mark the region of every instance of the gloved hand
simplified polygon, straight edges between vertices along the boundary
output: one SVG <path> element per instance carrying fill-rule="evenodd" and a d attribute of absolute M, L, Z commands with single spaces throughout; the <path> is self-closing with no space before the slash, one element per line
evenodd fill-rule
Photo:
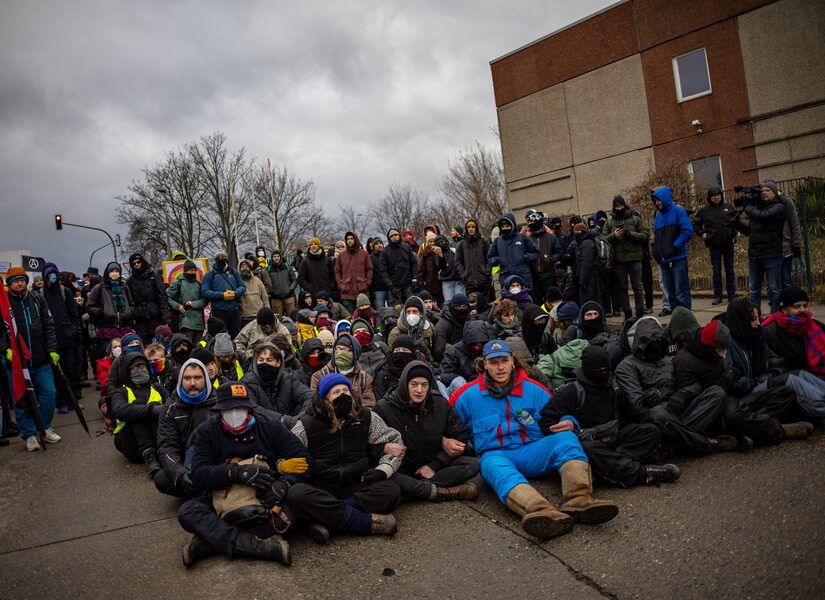
<path fill-rule="evenodd" d="M 257 498 L 268 508 L 282 504 L 290 485 L 287 481 L 278 480 L 273 482 L 270 486 L 262 489 L 258 489 L 256 493 Z"/>
<path fill-rule="evenodd" d="M 235 296 L 235 292 L 232 290 L 225 290 L 223 294 L 223 299 L 227 301 L 229 301 L 234 300 Z"/>
<path fill-rule="evenodd" d="M 149 417 L 159 417 L 162 415 L 164 407 L 162 403 L 155 402 L 148 404 L 149 410 Z"/>
<path fill-rule="evenodd" d="M 49 354 L 51 358 L 53 365 L 58 365 L 60 359 L 60 355 L 58 353 L 54 352 L 50 352 Z"/>
<path fill-rule="evenodd" d="M 362 478 L 362 482 L 369 484 L 381 481 L 387 478 L 387 474 L 382 470 L 374 469 L 370 469 L 363 474 Z"/>
<path fill-rule="evenodd" d="M 193 496 L 195 493 L 195 489 L 193 483 L 189 474 L 184 472 L 177 483 L 177 487 L 180 492 L 186 496 Z"/>
<path fill-rule="evenodd" d="M 7 348 L 5 352 L 5 356 L 7 361 L 12 362 L 13 356 L 12 350 L 11 348 Z"/>
<path fill-rule="evenodd" d="M 286 459 L 279 462 L 277 466 L 278 472 L 284 474 L 290 473 L 293 474 L 300 474 L 305 473 L 308 469 L 308 464 L 306 458 L 300 457 L 296 458 Z"/>
<path fill-rule="evenodd" d="M 274 471 L 264 466 L 248 464 L 246 465 L 241 465 L 237 463 L 228 463 L 226 466 L 226 471 L 230 482 L 244 485 L 248 485 L 257 489 L 264 489 L 269 486 L 277 480 L 278 474 Z"/>
<path fill-rule="evenodd" d="M 650 388 L 643 393 L 640 400 L 643 406 L 650 408 L 654 407 L 661 403 L 663 399 L 661 392 L 658 388 Z"/>
<path fill-rule="evenodd" d="M 718 384 L 729 394 L 735 382 L 740 378 L 741 374 L 740 370 L 736 367 L 731 367 L 724 372 Z"/>

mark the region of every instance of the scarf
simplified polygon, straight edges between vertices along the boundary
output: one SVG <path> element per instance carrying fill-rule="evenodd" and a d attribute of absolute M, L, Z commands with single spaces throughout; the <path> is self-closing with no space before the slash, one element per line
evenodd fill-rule
<path fill-rule="evenodd" d="M 123 312 L 126 305 L 125 300 L 125 296 L 123 291 L 123 287 L 122 280 L 118 279 L 119 280 L 112 281 L 111 287 L 113 296 L 113 302 L 117 313 L 118 312 Z"/>
<path fill-rule="evenodd" d="M 240 435 L 246 432 L 254 425 L 255 421 L 254 416 L 250 413 L 244 423 L 240 426 L 236 428 L 233 428 L 228 425 L 221 419 L 221 423 L 224 429 L 229 432 L 235 435 Z"/>
<path fill-rule="evenodd" d="M 503 399 L 509 395 L 516 383 L 515 370 L 511 374 L 510 379 L 502 388 L 493 380 L 485 370 L 484 376 L 484 382 L 485 386 L 493 397 L 499 399 Z"/>
<path fill-rule="evenodd" d="M 804 335 L 808 363 L 811 371 L 820 378 L 825 379 L 825 333 L 813 319 L 813 314 L 809 312 L 802 316 L 790 315 L 777 311 L 766 318 L 762 323 L 763 327 L 773 322 L 777 323 L 780 328 L 792 335 Z"/>

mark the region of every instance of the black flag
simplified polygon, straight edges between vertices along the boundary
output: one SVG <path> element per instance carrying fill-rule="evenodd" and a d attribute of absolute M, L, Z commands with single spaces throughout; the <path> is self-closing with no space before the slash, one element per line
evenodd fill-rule
<path fill-rule="evenodd" d="M 22 266 L 26 271 L 33 272 L 41 272 L 46 262 L 44 258 L 40 257 L 36 257 L 24 255 L 21 255 Z"/>

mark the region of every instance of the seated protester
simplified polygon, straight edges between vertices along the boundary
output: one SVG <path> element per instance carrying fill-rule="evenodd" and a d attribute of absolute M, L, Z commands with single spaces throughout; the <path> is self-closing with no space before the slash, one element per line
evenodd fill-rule
<path fill-rule="evenodd" d="M 403 334 L 396 337 L 387 360 L 377 368 L 374 378 L 374 394 L 377 399 L 385 397 L 387 393 L 397 385 L 404 368 L 411 362 L 415 360 L 424 360 L 424 352 L 420 351 L 414 339 L 410 335 Z"/>
<path fill-rule="evenodd" d="M 319 332 L 317 337 L 321 342 L 325 351 L 331 356 L 334 350 L 335 339 L 333 335 L 330 331 L 325 329 Z"/>
<path fill-rule="evenodd" d="M 366 373 L 358 362 L 361 351 L 360 345 L 354 337 L 348 334 L 343 334 L 335 340 L 334 349 L 329 363 L 312 375 L 310 382 L 310 389 L 316 392 L 320 380 L 328 374 L 337 373 L 345 376 L 350 382 L 353 394 L 359 406 L 366 408 L 373 408 L 377 400 L 374 394 L 372 376 Z"/>
<path fill-rule="evenodd" d="M 392 477 L 401 465 L 401 459 L 387 453 L 381 455 L 377 465 L 371 464 L 372 446 L 385 448 L 387 444 L 399 445 L 403 442 L 400 433 L 388 426 L 378 414 L 359 405 L 354 395 L 350 380 L 338 373 L 325 375 L 319 382 L 313 404 L 292 429 L 292 433 L 306 446 L 314 465 L 310 483 L 293 485 L 287 494 L 287 502 L 293 507 L 298 518 L 311 525 L 308 533 L 317 543 L 326 543 L 331 532 L 342 532 L 363 535 L 395 535 L 397 523 L 392 513 L 398 502 L 401 492 L 399 486 Z"/>
<path fill-rule="evenodd" d="M 441 318 L 441 307 L 438 306 L 431 293 L 425 289 L 422 289 L 418 295 L 418 296 L 422 301 L 424 305 L 426 318 L 435 326 Z"/>
<path fill-rule="evenodd" d="M 550 381 L 538 367 L 534 363 L 534 359 L 527 346 L 523 338 L 513 336 L 505 340 L 510 347 L 514 355 L 522 364 L 529 378 L 534 380 L 550 390 Z M 480 368 L 480 361 L 476 361 L 476 366 L 477 372 Z"/>
<path fill-rule="evenodd" d="M 295 308 L 291 312 L 289 316 L 295 321 L 297 322 L 297 317 L 300 311 L 305 309 L 311 311 L 316 304 L 310 292 L 306 291 L 303 291 L 298 294 L 298 300 Z"/>
<path fill-rule="evenodd" d="M 521 336 L 521 325 L 518 316 L 518 308 L 515 302 L 509 299 L 502 299 L 495 307 L 493 312 L 492 321 L 494 328 L 493 337 L 497 339 L 504 339 L 511 336 Z"/>
<path fill-rule="evenodd" d="M 324 348 L 319 338 L 311 338 L 304 342 L 300 355 L 300 359 L 301 369 L 295 373 L 299 381 L 308 387 L 311 381 L 312 375 L 321 369 L 328 363 L 331 356 Z"/>
<path fill-rule="evenodd" d="M 290 428 L 296 421 L 295 417 L 303 413 L 312 402 L 312 392 L 294 373 L 283 366 L 283 353 L 273 342 L 263 342 L 256 347 L 251 368 L 240 382 L 246 385 L 251 397 L 259 407 L 268 409 L 278 413 L 282 422 Z"/>
<path fill-rule="evenodd" d="M 564 303 L 563 300 L 561 291 L 558 287 L 552 286 L 545 291 L 543 304 L 541 304 L 541 309 L 551 317 L 551 319 L 556 319 L 558 308 Z"/>
<path fill-rule="evenodd" d="M 440 378 L 442 383 L 447 386 L 449 394 L 479 376 L 475 364 L 476 360 L 482 356 L 483 347 L 491 338 L 490 328 L 488 324 L 479 320 L 468 321 L 464 328 L 461 341 L 448 348 L 442 361 Z"/>
<path fill-rule="evenodd" d="M 346 319 L 342 319 L 335 323 L 333 330 L 334 337 L 337 337 L 344 333 L 351 333 L 351 322 Z"/>
<path fill-rule="evenodd" d="M 114 360 L 122 354 L 121 338 L 113 338 L 109 343 L 107 349 L 107 356 L 97 361 L 95 365 L 95 371 L 100 389 L 100 398 L 98 401 L 98 406 L 101 412 L 107 431 L 112 432 L 115 426 L 114 418 L 111 416 L 110 401 L 107 391 L 107 382 Z"/>
<path fill-rule="evenodd" d="M 201 347 L 208 347 L 214 338 L 218 333 L 227 332 L 227 328 L 224 322 L 220 318 L 212 316 L 208 320 L 206 324 L 206 333 L 201 340 L 197 342 L 197 345 Z"/>
<path fill-rule="evenodd" d="M 405 334 L 412 336 L 416 343 L 424 348 L 427 354 L 427 363 L 432 361 L 435 338 L 435 327 L 431 321 L 425 317 L 425 305 L 421 298 L 412 295 L 406 301 L 396 326 L 389 335 L 387 343 L 391 348 L 395 339 L 398 335 Z"/>
<path fill-rule="evenodd" d="M 316 303 L 326 306 L 330 311 L 330 319 L 334 322 L 344 319 L 350 319 L 352 314 L 341 304 L 330 299 L 330 294 L 326 291 L 321 291 L 316 294 L 314 299 Z M 314 310 L 318 310 L 317 304 Z"/>
<path fill-rule="evenodd" d="M 171 349 L 171 343 L 172 333 L 171 328 L 166 324 L 156 326 L 154 333 L 154 337 L 152 339 L 152 343 L 160 344 L 164 349 L 164 353 L 167 354 Z"/>
<path fill-rule="evenodd" d="M 318 305 L 316 312 L 317 316 L 315 322 L 315 327 L 318 332 L 327 331 L 334 339 L 334 334 L 335 322 L 329 318 L 329 309 L 322 305 Z"/>
<path fill-rule="evenodd" d="M 469 312 L 469 316 L 480 320 L 487 321 L 491 320 L 492 309 L 487 299 L 486 294 L 478 292 L 471 292 L 468 296 L 470 310 Z"/>
<path fill-rule="evenodd" d="M 598 346 L 587 346 L 582 355 L 582 365 L 575 370 L 576 380 L 557 389 L 552 400 L 541 412 L 540 426 L 545 435 L 550 435 L 552 426 L 562 426 L 564 430 L 576 433 L 594 472 L 611 483 L 622 487 L 675 481 L 681 475 L 677 465 L 644 465 L 643 461 L 655 452 L 661 443 L 661 434 L 656 425 L 633 423 L 633 410 L 628 408 L 626 399 L 618 386 L 614 384 L 607 352 Z"/>
<path fill-rule="evenodd" d="M 296 357 L 300 350 L 302 344 L 298 342 L 299 329 L 296 323 L 289 317 L 286 316 L 281 318 L 281 322 L 288 331 L 290 341 L 293 347 Z"/>
<path fill-rule="evenodd" d="M 170 340 L 170 347 L 168 355 L 168 366 L 175 371 L 178 371 L 183 364 L 188 360 L 193 348 L 192 342 L 182 333 L 175 333 Z"/>
<path fill-rule="evenodd" d="M 356 309 L 352 315 L 352 320 L 353 322 L 358 319 L 362 319 L 366 322 L 375 330 L 377 326 L 377 313 L 370 303 L 369 296 L 362 293 L 356 297 Z"/>
<path fill-rule="evenodd" d="M 194 358 L 201 362 L 206 368 L 210 386 L 216 390 L 222 382 L 221 378 L 219 376 L 219 371 L 214 357 L 210 351 L 205 348 L 197 348 L 191 353 L 191 358 Z"/>
<path fill-rule="evenodd" d="M 395 308 L 396 307 L 388 306 L 381 309 L 378 314 L 380 332 L 376 335 L 380 336 L 380 340 L 389 346 L 390 345 L 388 340 L 392 330 L 396 327 L 399 314 Z"/>
<path fill-rule="evenodd" d="M 169 394 L 173 393 L 176 385 L 176 378 L 177 374 L 175 370 L 169 366 L 169 361 L 166 357 L 164 348 L 161 344 L 153 343 L 146 347 L 144 354 L 149 362 L 150 382 L 154 385 L 163 388 Z"/>
<path fill-rule="evenodd" d="M 691 310 L 684 307 L 676 307 L 673 311 L 670 321 L 666 329 L 667 337 L 669 341 L 668 352 L 668 356 L 674 356 L 685 344 L 691 337 L 692 333 L 700 326 L 695 316 Z"/>
<path fill-rule="evenodd" d="M 243 376 L 248 362 L 245 358 L 242 365 L 234 344 L 228 333 L 219 333 L 215 337 L 211 345 L 211 350 L 214 357 L 218 371 L 219 378 L 223 381 L 239 381 Z"/>
<path fill-rule="evenodd" d="M 295 353 L 295 349 L 288 337 L 282 334 L 274 334 L 269 337 L 268 341 L 274 344 L 281 352 L 283 356 L 283 364 L 285 368 L 291 371 L 297 371 L 301 369 L 301 365 Z"/>
<path fill-rule="evenodd" d="M 480 453 L 481 473 L 484 480 L 493 487 L 500 501 L 522 518 L 520 527 L 529 534 L 544 539 L 570 532 L 575 521 L 586 523 L 603 523 L 618 515 L 618 507 L 611 502 L 595 500 L 592 496 L 591 472 L 586 456 L 575 434 L 561 424 L 550 427 L 552 434 L 545 437 L 536 421 L 552 398 L 545 388 L 528 378 L 505 341 L 493 340 L 484 346 L 484 373 L 451 395 L 450 401 L 459 417 L 470 431 L 476 451 Z M 540 477 L 554 470 L 560 472 L 564 503 L 559 512 L 528 482 L 528 478 Z"/>
<path fill-rule="evenodd" d="M 795 286 L 783 288 L 779 296 L 779 310 L 766 318 L 762 323 L 765 341 L 775 354 L 784 359 L 784 368 L 790 371 L 802 371 L 811 373 L 818 378 L 825 380 L 825 335 L 825 324 L 813 318 L 813 313 L 808 311 L 809 298 L 805 291 Z"/>
<path fill-rule="evenodd" d="M 511 300 L 517 304 L 519 311 L 519 318 L 521 315 L 521 311 L 533 302 L 530 294 L 531 290 L 518 275 L 510 275 L 504 280 L 501 292 L 501 298 Z"/>
<path fill-rule="evenodd" d="M 584 349 L 591 345 L 584 339 L 574 339 L 559 348 L 553 353 L 540 358 L 536 366 L 545 376 L 550 383 L 549 389 L 553 390 L 568 382 L 572 381 L 575 377 L 574 369 L 581 367 L 581 357 Z"/>
<path fill-rule="evenodd" d="M 366 373 L 374 377 L 376 368 L 384 363 L 389 355 L 389 349 L 383 342 L 375 341 L 374 330 L 368 322 L 362 319 L 353 320 L 351 329 L 353 336 L 359 343 L 361 347 L 361 354 L 358 361 L 361 366 Z"/>
<path fill-rule="evenodd" d="M 552 354 L 558 347 L 550 331 L 550 315 L 534 304 L 530 304 L 525 308 L 521 318 L 522 337 L 533 359 L 538 360 L 540 356 Z"/>
<path fill-rule="evenodd" d="M 122 386 L 126 381 L 121 378 L 123 373 L 120 367 L 126 355 L 135 353 L 142 354 L 144 350 L 143 342 L 140 337 L 135 332 L 131 332 L 121 337 L 121 347 L 122 351 L 121 355 L 113 360 L 107 377 L 105 386 L 101 385 L 106 392 L 106 397 L 111 398 L 116 390 Z"/>
<path fill-rule="evenodd" d="M 447 307 L 443 311 L 440 319 L 436 325 L 435 338 L 433 345 L 433 359 L 437 362 L 441 362 L 448 347 L 461 341 L 464 327 L 467 322 L 469 314 L 469 300 L 464 294 L 460 293 L 452 296 Z"/>
<path fill-rule="evenodd" d="M 198 359 L 187 359 L 179 370 L 176 386 L 159 418 L 157 436 L 157 451 L 162 469 L 154 477 L 155 486 L 162 493 L 178 497 L 192 497 L 197 495 L 189 470 L 192 461 L 187 459 L 187 453 L 193 442 L 196 430 L 210 415 L 210 411 L 215 403 L 214 388 L 208 384 L 208 375 L 205 367 Z"/>
<path fill-rule="evenodd" d="M 624 356 L 617 334 L 612 330 L 606 322 L 604 312 L 600 304 L 594 301 L 588 301 L 583 304 L 579 312 L 579 316 L 573 326 L 567 329 L 564 335 L 566 342 L 572 339 L 585 339 L 592 345 L 603 347 L 608 353 L 611 359 L 611 366 L 615 368 Z"/>
<path fill-rule="evenodd" d="M 247 323 L 244 326 L 235 338 L 234 342 L 238 352 L 244 359 L 250 359 L 256 347 L 270 336 L 277 333 L 285 335 L 289 337 L 289 332 L 287 328 L 276 319 L 274 311 L 268 305 L 258 309 L 255 319 Z"/>
<path fill-rule="evenodd" d="M 400 487 L 404 496 L 416 499 L 433 501 L 454 500 L 474 500 L 479 496 L 476 485 L 467 481 L 479 473 L 480 467 L 469 440 L 469 433 L 461 422 L 448 402 L 438 391 L 432 369 L 425 362 L 413 361 L 404 368 L 397 386 L 375 405 L 374 412 L 383 418 L 387 425 L 400 432 L 404 446 L 403 461 L 398 471 L 392 478 Z"/>
<path fill-rule="evenodd" d="M 114 432 L 114 445 L 130 461 L 134 463 L 144 462 L 151 478 L 161 468 L 157 458 L 156 447 L 157 420 L 162 411 L 167 395 L 165 389 L 150 384 L 149 362 L 143 354 L 133 353 L 124 355 L 119 367 L 122 386 L 115 390 L 111 397 L 111 414 L 117 420 Z"/>
<path fill-rule="evenodd" d="M 569 329 L 573 326 L 579 315 L 580 309 L 577 303 L 572 301 L 565 301 L 557 308 L 555 320 L 551 315 L 552 322 L 551 327 L 553 333 L 553 337 L 558 347 L 564 346 L 566 342 L 565 337 Z"/>
<path fill-rule="evenodd" d="M 191 450 L 191 479 L 195 488 L 210 493 L 183 502 L 178 512 L 178 519 L 182 527 L 195 536 L 183 549 L 182 558 L 185 566 L 190 567 L 196 562 L 219 553 L 234 558 L 239 557 L 275 561 L 289 566 L 291 560 L 289 545 L 278 533 L 278 527 L 287 526 L 280 516 L 283 512 L 292 522 L 294 514 L 285 498 L 290 487 L 308 479 L 308 455 L 304 447 L 283 424 L 269 414 L 261 412 L 250 396 L 246 386 L 237 382 L 227 382 L 218 388 L 212 415 L 196 429 Z M 234 486 L 248 486 L 254 488 L 254 497 L 248 501 L 259 503 L 239 507 L 218 505 L 227 511 L 223 519 L 216 511 L 216 505 L 232 491 L 244 490 Z M 259 456 L 265 457 L 266 465 L 240 463 Z"/>
<path fill-rule="evenodd" d="M 317 337 L 318 333 L 317 329 L 315 327 L 315 323 L 317 316 L 315 312 L 310 309 L 301 309 L 298 313 L 296 323 L 299 331 L 298 336 L 299 342 L 303 344 L 306 340 Z"/>

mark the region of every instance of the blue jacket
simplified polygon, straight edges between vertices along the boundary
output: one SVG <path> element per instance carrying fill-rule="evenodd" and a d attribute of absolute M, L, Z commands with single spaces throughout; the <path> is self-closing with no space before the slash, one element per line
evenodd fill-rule
<path fill-rule="evenodd" d="M 490 247 L 486 256 L 491 267 L 500 266 L 499 278 L 502 283 L 508 275 L 518 275 L 529 288 L 533 288 L 531 264 L 539 258 L 539 250 L 530 237 L 518 232 L 515 217 L 510 213 L 506 213 L 501 217 L 508 220 L 512 223 L 513 229 L 509 236 L 500 235 Z"/>
<path fill-rule="evenodd" d="M 514 387 L 506 398 L 498 399 L 492 396 L 485 384 L 483 374 L 453 393 L 450 399 L 458 416 L 471 432 L 476 451 L 480 454 L 489 450 L 512 449 L 521 447 L 544 437 L 539 425 L 542 409 L 553 400 L 550 392 L 539 383 L 529 378 L 523 370 L 519 369 Z M 534 422 L 530 424 L 524 425 L 516 419 L 519 409 L 529 413 Z M 565 415 L 560 420 L 570 419 L 579 430 L 579 423 L 573 416 Z"/>
<path fill-rule="evenodd" d="M 659 199 L 663 205 L 662 209 L 657 212 L 653 227 L 654 238 L 652 256 L 658 262 L 663 264 L 687 257 L 687 244 L 694 234 L 693 226 L 684 208 L 673 203 L 672 190 L 668 187 L 661 187 L 652 192 L 653 199 Z"/>
<path fill-rule="evenodd" d="M 239 272 L 227 265 L 223 271 L 219 270 L 217 264 L 213 262 L 209 271 L 204 276 L 201 282 L 201 296 L 211 301 L 212 309 L 223 310 L 239 310 L 239 305 L 236 299 L 245 294 L 246 288 Z M 228 290 L 235 290 L 236 300 L 227 301 L 223 299 L 223 293 Z"/>

